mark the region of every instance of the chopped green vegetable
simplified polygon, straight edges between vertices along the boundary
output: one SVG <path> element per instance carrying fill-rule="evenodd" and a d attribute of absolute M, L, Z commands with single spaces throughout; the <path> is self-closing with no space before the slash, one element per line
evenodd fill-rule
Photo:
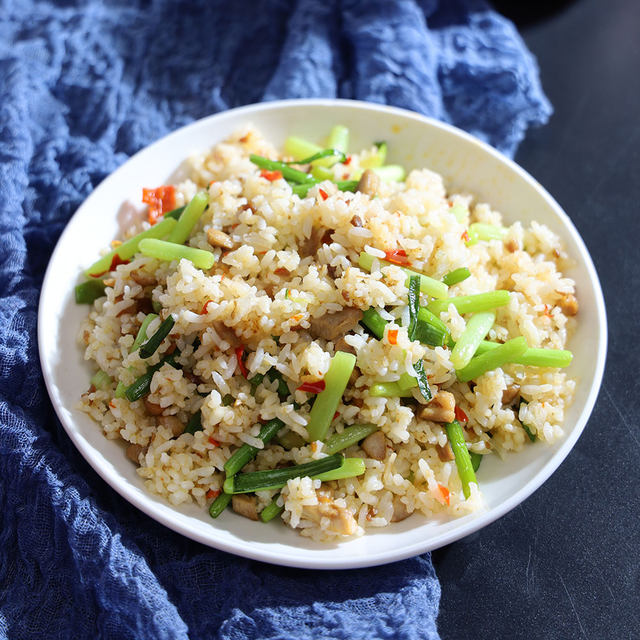
<path fill-rule="evenodd" d="M 315 181 L 291 185 L 292 192 L 300 197 L 304 197 L 309 189 L 320 182 L 313 180 Z M 355 191 L 359 182 L 355 180 L 349 180 L 347 181 L 335 181 L 334 183 L 340 191 Z"/>
<path fill-rule="evenodd" d="M 372 169 L 384 182 L 402 182 L 406 176 L 406 171 L 401 165 L 386 165 Z"/>
<path fill-rule="evenodd" d="M 459 203 L 455 203 L 450 209 L 449 212 L 454 215 L 457 221 L 461 223 L 464 221 L 469 213 L 468 207 L 465 206 Z"/>
<path fill-rule="evenodd" d="M 185 428 L 184 432 L 187 433 L 194 434 L 198 431 L 200 431 L 203 429 L 202 422 L 202 415 L 201 410 L 199 410 L 191 416 Z"/>
<path fill-rule="evenodd" d="M 97 279 L 92 279 L 79 284 L 75 287 L 75 300 L 77 304 L 92 304 L 97 299 L 105 295 L 106 286 L 103 280 Z"/>
<path fill-rule="evenodd" d="M 492 327 L 495 321 L 495 312 L 491 311 L 475 313 L 468 321 L 466 326 L 451 353 L 450 359 L 456 370 L 460 370 L 467 366 L 475 354 L 479 345 Z"/>
<path fill-rule="evenodd" d="M 176 220 L 177 221 L 186 207 L 186 205 L 181 207 L 172 210 L 164 214 L 163 218 L 171 218 Z"/>
<path fill-rule="evenodd" d="M 412 376 L 406 372 L 401 374 L 401 375 L 397 383 L 400 389 L 403 390 L 411 389 L 417 386 L 418 382 L 415 376 Z"/>
<path fill-rule="evenodd" d="M 224 466 L 227 478 L 234 475 L 244 467 L 249 462 L 254 459 L 257 454 L 259 449 L 245 443 L 238 449 L 234 453 L 226 462 Z M 281 420 L 274 418 L 262 426 L 258 436 L 262 441 L 266 444 L 273 439 L 284 424 Z"/>
<path fill-rule="evenodd" d="M 297 136 L 290 136 L 285 140 L 284 149 L 285 154 L 293 157 L 295 160 L 300 162 L 302 159 L 322 151 L 322 147 Z"/>
<path fill-rule="evenodd" d="M 497 348 L 472 358 L 468 365 L 456 372 L 459 381 L 465 382 L 476 379 L 481 375 L 487 372 L 512 362 L 524 354 L 528 347 L 524 337 L 519 337 L 508 341 Z"/>
<path fill-rule="evenodd" d="M 154 313 L 149 313 L 145 318 L 142 323 L 139 329 L 135 339 L 128 353 L 133 353 L 148 339 L 147 335 L 147 331 L 148 327 L 153 320 L 159 316 Z"/>
<path fill-rule="evenodd" d="M 450 272 L 445 275 L 442 280 L 448 286 L 453 286 L 469 278 L 471 274 L 469 269 L 466 267 L 461 267 Z"/>
<path fill-rule="evenodd" d="M 145 239 L 150 238 L 162 238 L 168 235 L 177 224 L 177 222 L 171 218 L 161 220 L 155 225 L 124 242 L 115 249 L 103 256 L 97 261 L 84 271 L 86 275 L 92 277 L 99 277 L 110 271 L 113 264 L 129 260 L 138 252 L 140 242 Z"/>
<path fill-rule="evenodd" d="M 408 288 L 409 325 L 407 332 L 410 340 L 414 340 L 418 318 L 420 299 L 420 275 L 412 275 L 409 277 Z"/>
<path fill-rule="evenodd" d="M 125 395 L 130 402 L 135 401 L 145 396 L 149 393 L 152 378 L 154 373 L 162 367 L 166 363 L 175 368 L 180 368 L 175 361 L 175 359 L 179 354 L 179 350 L 176 349 L 173 353 L 162 359 L 159 363 L 148 368 L 146 373 L 142 375 L 126 388 Z"/>
<path fill-rule="evenodd" d="M 417 381 L 418 387 L 421 393 L 427 402 L 430 402 L 432 398 L 432 393 L 428 381 L 422 360 L 418 360 L 418 361 L 414 366 L 417 376 Z"/>
<path fill-rule="evenodd" d="M 380 382 L 372 385 L 369 389 L 369 397 L 414 397 L 410 389 L 402 389 L 398 382 Z"/>
<path fill-rule="evenodd" d="M 427 307 L 431 312 L 437 315 L 447 310 L 450 304 L 454 305 L 460 314 L 473 313 L 484 311 L 488 311 L 508 304 L 510 297 L 509 291 L 503 290 L 498 290 L 479 294 L 462 296 L 445 299 L 435 300 L 429 303 Z"/>
<path fill-rule="evenodd" d="M 267 158 L 253 154 L 251 154 L 250 157 L 251 162 L 260 168 L 269 171 L 279 171 L 285 180 L 301 184 L 306 182 L 315 183 L 312 177 L 308 174 L 302 171 L 295 169 L 280 161 L 271 160 Z"/>
<path fill-rule="evenodd" d="M 123 398 L 125 397 L 126 385 L 121 381 L 119 381 L 116 387 L 115 393 L 114 396 L 116 398 Z"/>
<path fill-rule="evenodd" d="M 284 510 L 284 506 L 278 505 L 277 501 L 279 497 L 278 493 L 273 499 L 260 513 L 260 518 L 262 522 L 267 523 L 269 522 L 281 514 Z"/>
<path fill-rule="evenodd" d="M 145 239 L 140 242 L 139 248 L 143 254 L 160 260 L 167 261 L 186 259 L 192 262 L 195 267 L 204 270 L 210 269 L 215 262 L 215 257 L 212 252 L 166 241 L 155 239 Z"/>
<path fill-rule="evenodd" d="M 294 466 L 277 469 L 258 471 L 233 475 L 228 475 L 224 483 L 224 493 L 233 494 L 278 489 L 284 486 L 290 479 L 308 476 L 312 477 L 322 473 L 336 469 L 342 466 L 344 459 L 339 453 L 318 460 Z"/>
<path fill-rule="evenodd" d="M 328 148 L 319 151 L 311 155 L 300 160 L 295 160 L 291 162 L 285 162 L 284 164 L 290 165 L 291 164 L 310 164 L 320 159 L 329 158 L 333 159 L 333 164 L 338 163 L 343 163 L 346 159 L 346 155 L 338 149 L 332 148 Z"/>
<path fill-rule="evenodd" d="M 447 342 L 449 334 L 441 329 L 437 328 L 430 324 L 418 318 L 414 335 L 414 340 L 418 340 L 420 343 L 432 346 L 444 346 Z"/>
<path fill-rule="evenodd" d="M 458 421 L 454 421 L 445 425 L 445 429 L 455 457 L 455 462 L 462 485 L 464 495 L 467 500 L 470 496 L 470 483 L 477 483 L 473 466 L 469 452 L 464 437 L 464 433 L 462 428 Z"/>
<path fill-rule="evenodd" d="M 373 154 L 367 158 L 361 159 L 360 166 L 365 169 L 370 168 L 372 169 L 381 167 L 386 160 L 387 150 L 387 146 L 386 142 L 376 142 L 375 145 L 377 149 L 377 153 Z"/>
<path fill-rule="evenodd" d="M 178 220 L 176 225 L 171 232 L 168 238 L 169 242 L 181 245 L 186 242 L 203 213 L 208 204 L 209 197 L 207 191 L 199 191 L 186 206 L 182 212 Z"/>
<path fill-rule="evenodd" d="M 474 237 L 481 241 L 502 240 L 507 235 L 508 231 L 505 227 L 495 225 L 480 223 L 474 223 L 469 226 L 469 237 Z"/>
<path fill-rule="evenodd" d="M 146 359 L 151 357 L 159 347 L 160 345 L 170 332 L 174 325 L 175 321 L 172 315 L 169 315 L 160 325 L 154 334 L 140 347 L 139 354 L 141 358 Z"/>
<path fill-rule="evenodd" d="M 448 291 L 447 285 L 442 282 L 425 275 L 403 267 L 400 268 L 409 276 L 420 276 L 420 288 L 421 292 L 435 298 L 446 298 Z M 373 265 L 374 256 L 361 251 L 358 262 L 358 266 L 364 270 L 370 272 Z M 382 259 L 378 259 L 382 266 L 390 266 L 392 263 Z M 409 277 L 407 280 L 407 287 L 409 282 Z"/>
<path fill-rule="evenodd" d="M 326 482 L 360 476 L 365 472 L 366 468 L 365 461 L 361 458 L 353 457 L 355 458 L 344 458 L 343 464 L 339 467 L 333 470 L 325 472 L 312 476 L 313 479 L 317 479 L 322 482 Z"/>
<path fill-rule="evenodd" d="M 318 394 L 309 415 L 309 421 L 307 426 L 309 441 L 321 440 L 325 437 L 339 403 L 345 390 L 357 359 L 353 354 L 337 351 L 333 357 L 324 379 L 325 389 Z"/>
<path fill-rule="evenodd" d="M 225 493 L 220 493 L 216 499 L 212 503 L 209 508 L 209 513 L 212 518 L 216 518 L 227 508 L 230 503 L 232 499 L 232 495 Z"/>
<path fill-rule="evenodd" d="M 289 450 L 296 448 L 302 447 L 306 444 L 306 440 L 299 434 L 293 431 L 288 431 L 281 436 L 278 436 L 277 441 L 284 449 Z"/>
<path fill-rule="evenodd" d="M 521 424 L 531 442 L 535 442 L 537 438 L 536 434 L 532 428 L 521 421 Z M 518 413 L 519 415 L 520 407 L 524 404 L 528 404 L 528 401 L 520 397 L 520 402 L 518 408 Z"/>
<path fill-rule="evenodd" d="M 382 318 L 378 311 L 372 307 L 363 312 L 363 316 L 361 322 L 366 328 L 370 330 L 377 339 L 382 339 L 387 321 Z"/>
<path fill-rule="evenodd" d="M 340 151 L 346 153 L 348 149 L 349 139 L 349 130 L 347 127 L 340 125 L 336 125 L 331 130 L 327 142 L 327 146 Z"/>
<path fill-rule="evenodd" d="M 573 356 L 572 352 L 568 350 L 545 348 L 528 348 L 523 354 L 512 361 L 513 363 L 527 366 L 531 366 L 555 368 L 563 368 L 568 366 L 572 363 Z M 477 352 L 478 355 L 494 350 L 502 344 L 483 340 L 479 346 Z"/>
<path fill-rule="evenodd" d="M 472 467 L 474 472 L 477 472 L 479 468 L 482 461 L 483 456 L 480 454 L 469 451 L 470 461 L 471 459 Z"/>
<path fill-rule="evenodd" d="M 322 452 L 328 455 L 332 455 L 341 451 L 359 442 L 379 429 L 378 426 L 371 424 L 361 424 L 347 427 L 340 433 L 336 433 L 326 440 Z"/>
<path fill-rule="evenodd" d="M 93 386 L 97 389 L 102 390 L 107 390 L 110 388 L 113 381 L 111 377 L 105 372 L 99 369 L 93 376 L 90 381 Z"/>
<path fill-rule="evenodd" d="M 326 167 L 318 166 L 313 166 L 311 170 L 311 176 L 318 181 L 333 180 L 334 174 L 332 170 Z"/>
<path fill-rule="evenodd" d="M 152 300 L 152 306 L 153 310 L 157 315 L 161 312 L 163 308 L 161 303 L 160 302 L 156 300 Z"/>
<path fill-rule="evenodd" d="M 235 397 L 230 394 L 226 394 L 222 397 L 221 402 L 222 406 L 228 406 L 232 405 L 235 401 Z"/>

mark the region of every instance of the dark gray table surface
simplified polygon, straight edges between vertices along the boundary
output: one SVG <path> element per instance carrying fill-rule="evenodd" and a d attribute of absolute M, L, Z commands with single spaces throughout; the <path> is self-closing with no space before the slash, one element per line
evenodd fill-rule
<path fill-rule="evenodd" d="M 559 12 L 534 22 L 519 23 L 525 42 L 538 58 L 543 86 L 556 111 L 546 127 L 529 133 L 515 159 L 545 186 L 572 218 L 592 255 L 605 295 L 609 326 L 609 347 L 605 376 L 596 407 L 580 440 L 560 468 L 535 494 L 503 518 L 470 537 L 433 553 L 434 562 L 443 587 L 439 625 L 443 640 L 498 638 L 619 640 L 640 638 L 640 493 L 638 489 L 640 438 L 640 320 L 640 0 L 582 0 L 565 5 Z M 515 3 L 503 11 L 517 19 L 529 16 Z"/>

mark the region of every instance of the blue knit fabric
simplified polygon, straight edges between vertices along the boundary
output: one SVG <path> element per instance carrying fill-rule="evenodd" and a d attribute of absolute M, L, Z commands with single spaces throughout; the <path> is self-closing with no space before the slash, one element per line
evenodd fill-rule
<path fill-rule="evenodd" d="M 279 568 L 230 556 L 182 538 L 133 509 L 101 481 L 77 453 L 54 416 L 39 370 L 36 337 L 36 311 L 43 274 L 57 237 L 76 208 L 95 186 L 133 153 L 168 132 L 197 118 L 241 104 L 286 97 L 348 97 L 406 107 L 459 125 L 511 155 L 529 126 L 545 123 L 551 111 L 538 82 L 536 65 L 512 25 L 477 0 L 322 0 L 256 2 L 143 0 L 100 2 L 6 0 L 0 18 L 0 448 L 0 638 L 228 639 L 385 638 L 438 638 L 435 624 L 440 590 L 429 555 L 378 568 L 345 572 L 314 572 Z"/>

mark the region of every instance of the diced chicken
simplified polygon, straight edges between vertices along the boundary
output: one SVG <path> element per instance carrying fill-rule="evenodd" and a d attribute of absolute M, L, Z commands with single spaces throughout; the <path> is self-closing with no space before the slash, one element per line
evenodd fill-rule
<path fill-rule="evenodd" d="M 184 432 L 185 426 L 176 416 L 171 415 L 169 416 L 159 416 L 157 419 L 157 424 L 163 426 L 171 431 L 174 437 L 178 437 L 180 435 Z"/>
<path fill-rule="evenodd" d="M 232 496 L 232 509 L 238 514 L 255 521 L 259 519 L 257 508 L 257 497 L 245 494 L 238 494 Z"/>
<path fill-rule="evenodd" d="M 328 314 L 312 320 L 310 328 L 310 333 L 316 337 L 320 337 L 334 342 L 343 337 L 357 326 L 363 316 L 363 312 L 359 309 L 352 307 L 346 307 L 340 311 L 332 314 Z"/>
<path fill-rule="evenodd" d="M 433 398 L 429 404 L 420 411 L 419 417 L 426 420 L 430 420 L 436 422 L 443 422 L 447 423 L 452 422 L 455 418 L 455 399 L 452 393 L 445 391 L 439 391 Z"/>
<path fill-rule="evenodd" d="M 513 403 L 519 395 L 520 390 L 520 386 L 516 384 L 512 384 L 506 388 L 503 392 L 502 397 L 502 404 L 507 406 Z"/>
<path fill-rule="evenodd" d="M 317 492 L 318 501 L 318 505 L 308 505 L 304 507 L 304 516 L 316 522 L 320 523 L 323 518 L 328 518 L 329 522 L 328 527 L 329 531 L 342 535 L 353 535 L 357 529 L 357 523 L 351 512 L 345 507 L 337 505 L 330 495 L 324 492 Z"/>
<path fill-rule="evenodd" d="M 310 237 L 302 242 L 299 246 L 298 251 L 299 255 L 303 258 L 313 256 L 315 256 L 322 245 L 331 243 L 331 237 L 334 232 L 334 230 L 317 227 L 313 227 Z"/>
<path fill-rule="evenodd" d="M 336 352 L 341 351 L 355 355 L 357 354 L 353 346 L 349 345 L 346 341 L 344 337 L 343 337 L 339 339 L 334 343 L 334 348 Z M 358 374 L 356 373 L 354 367 L 354 372 L 352 373 L 352 377 L 355 373 L 357 379 Z"/>
<path fill-rule="evenodd" d="M 453 451 L 449 442 L 447 442 L 445 446 L 436 445 L 436 449 L 439 459 L 444 462 L 454 460 L 455 457 Z"/>
<path fill-rule="evenodd" d="M 156 284 L 156 278 L 152 275 L 141 270 L 135 270 L 130 273 L 132 279 L 138 284 L 142 286 L 150 286 Z"/>
<path fill-rule="evenodd" d="M 411 515 L 411 512 L 409 512 L 405 503 L 401 500 L 399 496 L 394 496 L 393 501 L 393 514 L 391 518 L 391 522 L 399 522 L 405 519 Z"/>
<path fill-rule="evenodd" d="M 126 450 L 126 454 L 127 458 L 134 462 L 134 463 L 139 464 L 139 456 L 146 451 L 146 447 L 138 444 L 130 444 Z"/>
<path fill-rule="evenodd" d="M 213 247 L 218 247 L 229 250 L 233 249 L 235 245 L 230 236 L 224 232 L 210 227 L 207 231 L 207 240 L 209 244 Z"/>
<path fill-rule="evenodd" d="M 158 416 L 162 414 L 164 409 L 158 404 L 152 402 L 145 398 L 143 402 L 146 410 L 148 414 L 154 416 Z"/>
<path fill-rule="evenodd" d="M 387 443 L 387 439 L 382 431 L 376 431 L 365 438 L 361 444 L 361 448 L 367 455 L 370 458 L 381 461 L 386 457 Z"/>
<path fill-rule="evenodd" d="M 570 316 L 574 316 L 578 313 L 579 307 L 577 299 L 574 294 L 563 294 L 558 304 L 565 315 Z"/>
<path fill-rule="evenodd" d="M 366 169 L 359 180 L 356 190 L 372 197 L 377 194 L 380 184 L 380 178 L 372 169 Z"/>

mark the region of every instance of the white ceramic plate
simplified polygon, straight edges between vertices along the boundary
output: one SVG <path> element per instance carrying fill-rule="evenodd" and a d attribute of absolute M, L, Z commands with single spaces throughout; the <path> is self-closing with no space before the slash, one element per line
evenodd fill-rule
<path fill-rule="evenodd" d="M 95 471 L 129 502 L 167 527 L 204 544 L 239 555 L 281 565 L 323 569 L 373 566 L 413 556 L 455 541 L 487 525 L 518 505 L 543 483 L 567 456 L 586 424 L 599 390 L 605 361 L 607 334 L 603 296 L 592 261 L 575 227 L 553 198 L 527 173 L 493 149 L 460 130 L 407 111 L 372 104 L 335 100 L 277 101 L 240 108 L 206 118 L 181 129 L 142 150 L 101 183 L 74 215 L 61 237 L 50 260 L 41 295 L 38 321 L 40 358 L 51 401 L 70 438 Z M 579 327 L 569 346 L 576 354 L 570 372 L 579 379 L 574 403 L 566 415 L 566 439 L 552 447 L 537 443 L 503 461 L 493 455 L 484 461 L 478 475 L 488 510 L 458 519 L 430 522 L 418 515 L 357 539 L 326 546 L 310 541 L 278 523 L 254 523 L 229 511 L 213 521 L 205 510 L 193 505 L 176 508 L 146 492 L 121 444 L 105 439 L 99 426 L 74 407 L 92 375 L 76 342 L 77 329 L 89 308 L 73 304 L 73 288 L 83 268 L 95 261 L 100 249 L 118 235 L 118 214 L 125 200 L 139 201 L 142 186 L 162 184 L 180 173 L 179 162 L 193 152 L 207 149 L 250 120 L 276 145 L 292 134 L 318 141 L 336 122 L 350 127 L 352 150 L 382 139 L 389 142 L 390 162 L 401 163 L 408 168 L 429 167 L 445 176 L 448 186 L 466 189 L 502 212 L 508 221 L 535 219 L 549 226 L 562 237 L 577 266 L 566 274 L 576 280 L 580 304 Z"/>

